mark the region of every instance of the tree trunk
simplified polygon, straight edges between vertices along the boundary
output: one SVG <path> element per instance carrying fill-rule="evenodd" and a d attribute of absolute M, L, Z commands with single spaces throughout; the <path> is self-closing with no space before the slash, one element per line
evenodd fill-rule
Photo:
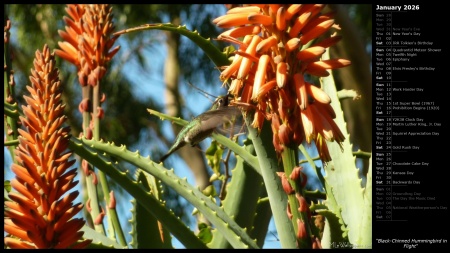
<path fill-rule="evenodd" d="M 165 61 L 164 74 L 164 79 L 166 86 L 165 98 L 166 100 L 166 111 L 168 115 L 179 117 L 181 116 L 181 106 L 182 102 L 180 96 L 178 88 L 178 83 L 180 72 L 178 61 L 178 50 L 180 39 L 180 35 L 176 33 L 168 32 L 166 34 L 167 38 L 166 42 L 167 52 L 167 57 Z M 209 185 L 209 177 L 202 153 L 200 150 L 191 147 L 187 145 L 179 150 L 178 153 L 187 164 L 192 171 L 196 181 L 196 184 L 202 189 Z M 173 130 L 175 135 L 177 135 L 181 129 L 181 127 L 173 123 Z M 179 19 L 172 20 L 172 24 L 179 25 Z"/>
<path fill-rule="evenodd" d="M 372 149 L 372 77 L 370 65 L 370 57 L 365 49 L 366 45 L 356 26 L 349 17 L 347 7 L 341 4 L 329 5 L 332 10 L 336 11 L 335 19 L 337 24 L 341 27 L 340 33 L 343 37 L 341 41 L 331 48 L 331 58 L 343 58 L 351 61 L 351 65 L 347 67 L 334 71 L 335 75 L 336 83 L 342 85 L 337 89 L 354 89 L 361 95 L 360 99 L 354 101 L 347 99 L 341 101 L 347 123 L 347 127 L 351 137 L 350 141 L 364 151 L 370 152 Z M 364 175 L 368 167 L 368 160 L 364 165 Z"/>

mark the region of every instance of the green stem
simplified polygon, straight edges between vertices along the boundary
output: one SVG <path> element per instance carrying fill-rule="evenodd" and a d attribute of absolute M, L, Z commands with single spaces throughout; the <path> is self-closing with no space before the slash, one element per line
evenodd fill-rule
<path fill-rule="evenodd" d="M 16 120 L 18 120 L 20 115 L 18 105 L 17 103 L 11 104 L 5 101 L 4 104 L 4 114 L 7 116 Z"/>
<path fill-rule="evenodd" d="M 284 248 L 297 248 L 296 239 L 291 221 L 289 219 L 286 212 L 287 204 L 287 199 L 286 194 L 283 190 L 280 179 L 276 172 L 278 172 L 278 167 L 277 156 L 274 148 L 272 144 L 272 132 L 269 124 L 266 121 L 259 136 L 256 129 L 251 126 L 252 119 L 247 115 L 246 122 L 249 133 L 249 137 L 252 139 L 260 166 L 263 179 L 268 195 L 275 223 L 280 240 L 281 246 Z"/>
<path fill-rule="evenodd" d="M 304 190 L 304 197 L 306 198 L 319 199 L 323 199 L 323 200 L 327 199 L 327 196 L 325 192 L 321 192 L 317 189 L 313 191 Z"/>
<path fill-rule="evenodd" d="M 325 181 L 323 175 L 321 174 L 320 167 L 316 166 L 316 165 L 313 160 L 309 155 L 309 154 L 306 150 L 304 146 L 301 144 L 299 147 L 300 150 L 305 157 L 307 161 L 313 169 L 314 167 L 315 169 L 316 175 L 319 179 L 323 186 L 325 186 Z"/>
<path fill-rule="evenodd" d="M 290 184 L 293 188 L 295 192 L 294 194 L 289 194 L 288 199 L 290 206 L 291 212 L 293 216 L 292 222 L 296 236 L 298 232 L 298 228 L 297 221 L 300 220 L 304 222 L 307 233 L 307 238 L 297 238 L 299 248 L 312 248 L 311 236 L 312 234 L 309 220 L 308 215 L 306 211 L 302 212 L 298 211 L 300 207 L 296 195 L 304 196 L 303 190 L 300 184 L 290 179 L 290 176 L 293 170 L 297 165 L 297 159 L 298 155 L 297 150 L 299 149 L 286 146 L 285 145 L 281 155 L 282 156 L 284 171 L 287 178 Z"/>
<path fill-rule="evenodd" d="M 4 146 L 16 146 L 20 143 L 19 142 L 18 140 L 13 140 L 9 141 L 5 141 L 4 143 Z"/>
<path fill-rule="evenodd" d="M 108 224 L 108 236 L 113 239 L 117 238 L 121 245 L 126 246 L 126 241 L 119 220 L 115 207 L 113 208 L 106 208 L 107 212 Z M 93 111 L 93 121 L 94 125 L 93 134 L 94 140 L 100 140 L 100 122 L 99 113 L 101 105 L 100 102 L 100 80 L 98 80 L 96 85 L 93 88 Z M 98 175 L 105 200 L 107 206 L 111 205 L 110 204 L 110 189 L 108 181 L 106 176 L 103 171 L 98 171 Z"/>
<path fill-rule="evenodd" d="M 264 198 L 260 198 L 258 202 L 261 203 L 270 202 L 268 197 L 262 197 Z"/>
<path fill-rule="evenodd" d="M 4 97 L 5 109 L 7 103 L 11 106 L 17 105 L 15 102 L 15 95 L 14 82 L 10 49 L 9 48 L 10 33 L 9 28 L 4 30 L 4 66 L 7 66 L 4 70 Z M 6 141 L 18 140 L 18 129 L 17 118 L 13 117 L 7 115 L 4 121 L 4 133 L 6 137 Z M 17 161 L 14 154 L 14 150 L 16 146 L 9 146 L 8 149 L 10 153 L 13 164 Z M 7 5 L 5 5 L 4 14 L 4 23 L 5 29 L 8 23 L 10 27 L 9 19 L 6 14 L 7 12 Z"/>
<path fill-rule="evenodd" d="M 97 190 L 96 184 L 94 184 L 94 175 L 86 175 L 86 186 L 89 200 L 90 200 L 91 211 L 90 212 L 92 219 L 94 222 L 94 227 L 96 231 L 102 234 L 106 235 L 103 224 L 101 220 L 99 224 L 95 224 L 95 220 L 100 214 L 100 209 Z M 83 126 L 83 132 L 84 136 L 89 136 L 91 131 L 90 126 L 90 119 L 91 121 L 90 115 L 91 109 L 87 109 L 82 113 L 83 120 L 82 124 Z M 83 100 L 87 99 L 91 102 L 90 92 L 91 88 L 90 84 L 82 87 L 82 94 Z M 87 165 L 89 166 L 89 170 L 95 173 L 95 168 L 91 165 Z M 89 106 L 91 106 L 89 102 Z"/>
<path fill-rule="evenodd" d="M 328 206 L 323 204 L 316 204 L 310 207 L 311 211 L 315 211 L 323 209 L 326 210 L 328 210 Z"/>
<path fill-rule="evenodd" d="M 359 151 L 353 152 L 353 155 L 357 158 L 367 159 L 367 160 L 371 158 L 372 154 L 371 152 L 365 152 L 361 150 L 357 150 Z"/>

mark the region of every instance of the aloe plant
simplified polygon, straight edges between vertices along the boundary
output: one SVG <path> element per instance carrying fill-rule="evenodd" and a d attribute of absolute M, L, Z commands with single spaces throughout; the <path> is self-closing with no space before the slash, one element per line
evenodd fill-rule
<path fill-rule="evenodd" d="M 107 230 L 99 223 L 93 228 L 86 225 L 82 228 L 84 240 L 92 240 L 89 248 L 174 248 L 173 236 L 187 248 L 263 248 L 271 218 L 273 218 L 281 248 L 371 248 L 371 186 L 371 166 L 363 187 L 358 171 L 340 100 L 359 96 L 354 90 L 337 90 L 332 76 L 333 69 L 347 66 L 349 62 L 342 59 L 330 59 L 327 49 L 339 40 L 334 37 L 318 38 L 334 24 L 325 13 L 323 18 L 315 20 L 323 10 L 323 5 L 258 5 L 230 9 L 229 13 L 212 21 L 220 27 L 238 27 L 217 36 L 225 41 L 236 43 L 240 48 L 219 48 L 208 38 L 183 26 L 169 24 L 147 24 L 122 30 L 111 35 L 113 40 L 136 32 L 145 33 L 161 30 L 184 36 L 196 44 L 222 72 L 220 77 L 235 99 L 228 105 L 240 107 L 248 130 L 243 138 L 233 139 L 218 133 L 212 133 L 212 145 L 206 152 L 206 158 L 214 173 L 211 179 L 220 181 L 223 187 L 208 192 L 190 184 L 152 156 L 143 157 L 139 151 L 132 151 L 126 146 L 114 143 L 115 139 L 101 140 L 96 129 L 91 139 L 87 128 L 83 137 L 71 137 L 68 148 L 98 172 L 105 195 L 110 192 L 107 180 L 112 181 L 126 191 L 132 198 L 131 220 L 119 220 L 113 194 L 107 198 Z M 166 206 L 162 186 L 170 188 L 191 204 L 208 222 L 200 224 L 198 232 L 186 225 Z M 15 121 L 22 113 L 15 103 L 10 103 L 5 99 L 5 121 Z M 166 115 L 148 107 L 149 117 L 156 117 L 184 126 L 188 121 Z M 309 168 L 314 171 L 321 185 L 311 186 L 304 171 Z M 137 169 L 133 173 L 122 168 L 120 163 L 125 163 Z M 272 49 L 281 56 L 273 59 L 264 52 Z M 131 231 L 124 231 L 123 222 L 130 222 Z M 309 151 L 317 148 L 318 156 L 313 158 Z M 123 234 L 130 234 L 132 239 L 127 242 Z M 245 36 L 237 36 L 232 33 L 244 32 Z M 16 130 L 16 124 L 4 123 Z M 229 172 L 221 174 L 221 165 Z M 284 22 L 296 17 L 292 24 Z M 243 12 L 248 18 L 239 19 Z M 101 117 L 93 118 L 96 125 Z M 288 42 L 283 36 L 293 37 Z M 264 33 L 274 32 L 266 38 Z M 238 69 L 230 70 L 237 63 Z M 232 164 L 230 155 L 236 158 Z M 94 92 L 99 95 L 98 85 Z M 276 33 L 277 29 L 287 34 Z M 311 83 L 316 79 L 318 86 Z M 17 143 L 12 141 L 9 145 L 13 146 Z M 96 194 L 95 188 L 89 194 Z M 97 198 L 97 204 L 103 201 Z M 324 116 L 316 116 L 325 112 Z"/>

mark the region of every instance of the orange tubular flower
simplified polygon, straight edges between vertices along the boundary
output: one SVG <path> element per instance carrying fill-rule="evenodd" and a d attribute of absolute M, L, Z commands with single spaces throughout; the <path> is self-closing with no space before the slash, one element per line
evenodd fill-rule
<path fill-rule="evenodd" d="M 260 129 L 264 119 L 262 112 L 278 117 L 271 117 L 281 122 L 272 125 L 274 135 L 273 140 L 278 153 L 282 152 L 283 145 L 300 144 L 305 140 L 309 145 L 313 140 L 324 163 L 331 160 L 325 141 L 337 141 L 340 145 L 345 138 L 333 120 L 335 115 L 330 105 L 331 99 L 324 91 L 308 81 L 307 74 L 320 77 L 329 75 L 328 70 L 344 67 L 351 63 L 344 59 L 332 59 L 324 61 L 320 59 L 326 49 L 338 42 L 341 37 L 334 34 L 330 36 L 329 30 L 340 28 L 335 24 L 333 12 L 322 13 L 326 5 L 321 4 L 250 4 L 229 9 L 226 14 L 213 20 L 218 27 L 231 29 L 222 33 L 219 39 L 230 41 L 245 37 L 240 46 L 239 51 L 245 51 L 248 55 L 241 54 L 244 59 L 240 62 L 223 67 L 222 80 L 227 79 L 233 84 L 228 91 L 236 97 L 242 97 L 240 102 L 249 103 L 256 103 L 258 110 L 251 125 Z"/>
<path fill-rule="evenodd" d="M 65 107 L 61 99 L 61 85 L 58 75 L 54 54 L 50 54 L 49 48 L 45 45 L 42 53 L 37 50 L 31 77 L 31 86 L 27 86 L 30 96 L 24 96 L 27 106 L 23 106 L 24 116 L 19 116 L 25 130 L 19 129 L 19 144 L 14 153 L 19 164 L 12 164 L 11 169 L 17 176 L 10 182 L 15 191 L 9 193 L 9 198 L 13 201 L 5 201 L 5 211 L 4 228 L 11 236 L 4 239 L 5 245 L 11 248 L 82 248 L 89 244 L 90 240 L 79 242 L 83 234 L 80 230 L 85 222 L 80 218 L 72 219 L 82 208 L 82 204 L 75 204 L 71 203 L 79 195 L 78 190 L 66 195 L 77 183 L 74 179 L 76 175 L 76 168 L 70 169 L 76 160 L 69 160 L 71 153 L 66 151 L 69 144 L 70 132 L 69 127 L 63 127 L 66 117 L 63 112 Z"/>
<path fill-rule="evenodd" d="M 82 86 L 89 85 L 95 86 L 99 80 L 103 77 L 106 72 L 106 65 L 118 51 L 121 48 L 118 46 L 111 49 L 118 36 L 110 37 L 114 28 L 112 21 L 112 8 L 104 4 L 69 4 L 66 10 L 70 17 L 64 17 L 66 24 L 66 31 L 58 31 L 64 42 L 58 42 L 61 49 L 55 49 L 56 55 L 74 64 L 78 69 L 79 82 Z"/>

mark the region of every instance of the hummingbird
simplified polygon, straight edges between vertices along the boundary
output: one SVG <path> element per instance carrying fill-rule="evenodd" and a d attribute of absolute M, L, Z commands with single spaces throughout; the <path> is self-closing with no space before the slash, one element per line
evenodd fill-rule
<path fill-rule="evenodd" d="M 211 108 L 207 111 L 197 116 L 185 126 L 182 129 L 177 136 L 175 142 L 168 151 L 160 160 L 161 163 L 170 155 L 187 144 L 189 144 L 193 147 L 209 136 L 223 124 L 229 122 L 236 116 L 240 115 L 241 111 L 236 107 L 228 106 L 228 100 L 229 98 L 227 94 L 226 96 L 220 96 L 216 99 Z"/>

